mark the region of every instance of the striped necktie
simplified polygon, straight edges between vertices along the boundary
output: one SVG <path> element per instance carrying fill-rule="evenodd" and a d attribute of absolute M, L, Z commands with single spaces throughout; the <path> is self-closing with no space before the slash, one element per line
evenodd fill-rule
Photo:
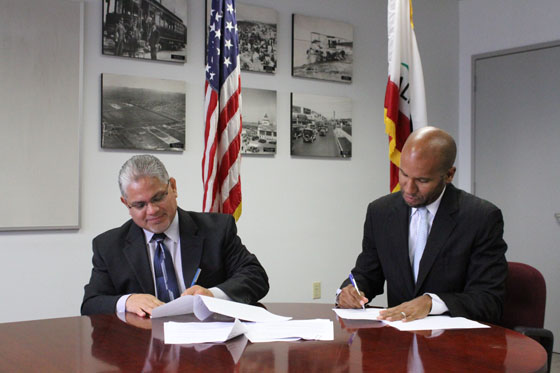
<path fill-rule="evenodd" d="M 154 267 L 157 297 L 164 302 L 168 302 L 180 297 L 175 271 L 170 253 L 163 242 L 166 237 L 164 233 L 153 234 L 152 241 L 156 241 L 156 248 L 154 254 Z"/>

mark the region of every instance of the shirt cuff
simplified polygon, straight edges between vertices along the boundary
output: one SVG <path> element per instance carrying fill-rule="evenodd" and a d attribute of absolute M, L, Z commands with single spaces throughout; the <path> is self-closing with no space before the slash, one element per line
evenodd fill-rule
<path fill-rule="evenodd" d="M 428 295 L 432 298 L 432 307 L 429 313 L 431 315 L 439 315 L 449 311 L 448 307 L 446 305 L 441 299 L 440 297 L 435 294 L 431 293 L 424 293 Z"/>
<path fill-rule="evenodd" d="M 128 298 L 131 294 L 129 294 L 121 296 L 117 302 L 115 311 L 118 313 L 122 313 L 126 312 L 126 302 Z"/>
<path fill-rule="evenodd" d="M 233 300 L 222 290 L 217 287 L 213 287 L 209 289 L 208 290 L 212 293 L 215 298 L 231 301 Z"/>
<path fill-rule="evenodd" d="M 336 292 L 335 297 L 334 303 L 337 308 L 338 306 L 338 300 L 339 296 L 342 291 L 343 290 L 339 288 Z"/>

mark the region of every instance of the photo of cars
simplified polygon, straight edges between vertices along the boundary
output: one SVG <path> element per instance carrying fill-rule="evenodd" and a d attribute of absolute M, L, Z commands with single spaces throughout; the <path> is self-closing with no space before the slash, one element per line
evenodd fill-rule
<path fill-rule="evenodd" d="M 291 156 L 310 156 L 344 158 L 350 158 L 352 154 L 352 107 L 350 98 L 291 93 Z"/>

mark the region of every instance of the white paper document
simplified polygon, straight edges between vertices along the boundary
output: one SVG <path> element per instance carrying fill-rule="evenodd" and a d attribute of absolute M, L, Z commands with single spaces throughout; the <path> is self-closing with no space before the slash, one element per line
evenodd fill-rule
<path fill-rule="evenodd" d="M 365 310 L 361 309 L 343 309 L 335 308 L 334 311 L 340 318 L 354 320 L 375 320 L 394 327 L 403 331 L 426 330 L 464 329 L 481 328 L 488 328 L 489 326 L 461 317 L 454 317 L 438 315 L 430 316 L 417 320 L 404 322 L 402 321 L 395 321 L 377 320 L 379 313 L 382 309 L 366 308 Z"/>
<path fill-rule="evenodd" d="M 182 296 L 178 298 L 153 309 L 151 317 L 155 318 L 180 315 L 193 313 L 193 304 L 194 296 Z"/>
<path fill-rule="evenodd" d="M 281 321 L 289 320 L 292 318 L 277 315 L 272 313 L 261 307 L 244 304 L 211 297 L 201 296 L 196 296 L 200 299 L 195 299 L 194 314 L 200 319 L 207 314 L 201 311 L 205 308 L 210 312 L 211 312 L 232 317 L 246 321 L 260 322 Z"/>
<path fill-rule="evenodd" d="M 224 342 L 247 332 L 246 326 L 237 319 L 233 322 L 189 322 L 185 323 L 173 322 L 164 322 L 164 342 L 167 344 L 187 344 L 196 343 L 219 342 Z"/>
<path fill-rule="evenodd" d="M 273 314 L 261 307 L 254 306 L 200 295 L 185 295 L 152 310 L 152 318 L 172 316 L 194 313 L 199 320 L 204 320 L 214 313 L 223 315 L 246 321 L 262 322 L 273 321 L 283 321 L 291 319 L 291 317 L 286 317 Z"/>
<path fill-rule="evenodd" d="M 388 321 L 382 321 L 385 323 L 402 331 L 429 330 L 463 329 L 484 328 L 490 328 L 487 325 L 461 317 L 453 317 L 447 316 L 436 315 L 432 316 L 428 316 L 422 319 L 407 322 L 397 321 L 390 322 Z"/>
<path fill-rule="evenodd" d="M 379 313 L 382 309 L 375 308 L 357 309 L 349 309 L 333 308 L 333 310 L 339 317 L 344 319 L 359 320 L 377 320 Z"/>
<path fill-rule="evenodd" d="M 332 321 L 325 319 L 303 320 L 295 320 L 264 322 L 250 322 L 242 323 L 237 319 L 233 322 L 164 322 L 164 342 L 167 344 L 187 344 L 217 342 L 224 342 L 240 335 L 244 334 L 247 339 L 253 343 L 279 341 L 293 341 L 302 339 L 309 340 L 334 340 L 334 329 Z"/>
<path fill-rule="evenodd" d="M 301 339 L 310 340 L 334 340 L 334 329 L 332 320 L 322 319 L 314 319 L 312 320 L 293 320 L 278 322 L 256 323 L 244 323 L 249 331 L 244 335 L 253 343 L 279 341 L 292 341 Z"/>

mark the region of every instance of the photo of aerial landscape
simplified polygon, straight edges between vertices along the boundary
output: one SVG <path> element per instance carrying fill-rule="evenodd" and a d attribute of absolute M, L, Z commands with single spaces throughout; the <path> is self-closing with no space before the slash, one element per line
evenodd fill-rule
<path fill-rule="evenodd" d="M 102 148 L 155 150 L 168 151 L 183 151 L 185 147 L 185 111 L 186 83 L 182 81 L 169 80 L 110 74 L 102 74 L 102 139 L 101 143 Z"/>

